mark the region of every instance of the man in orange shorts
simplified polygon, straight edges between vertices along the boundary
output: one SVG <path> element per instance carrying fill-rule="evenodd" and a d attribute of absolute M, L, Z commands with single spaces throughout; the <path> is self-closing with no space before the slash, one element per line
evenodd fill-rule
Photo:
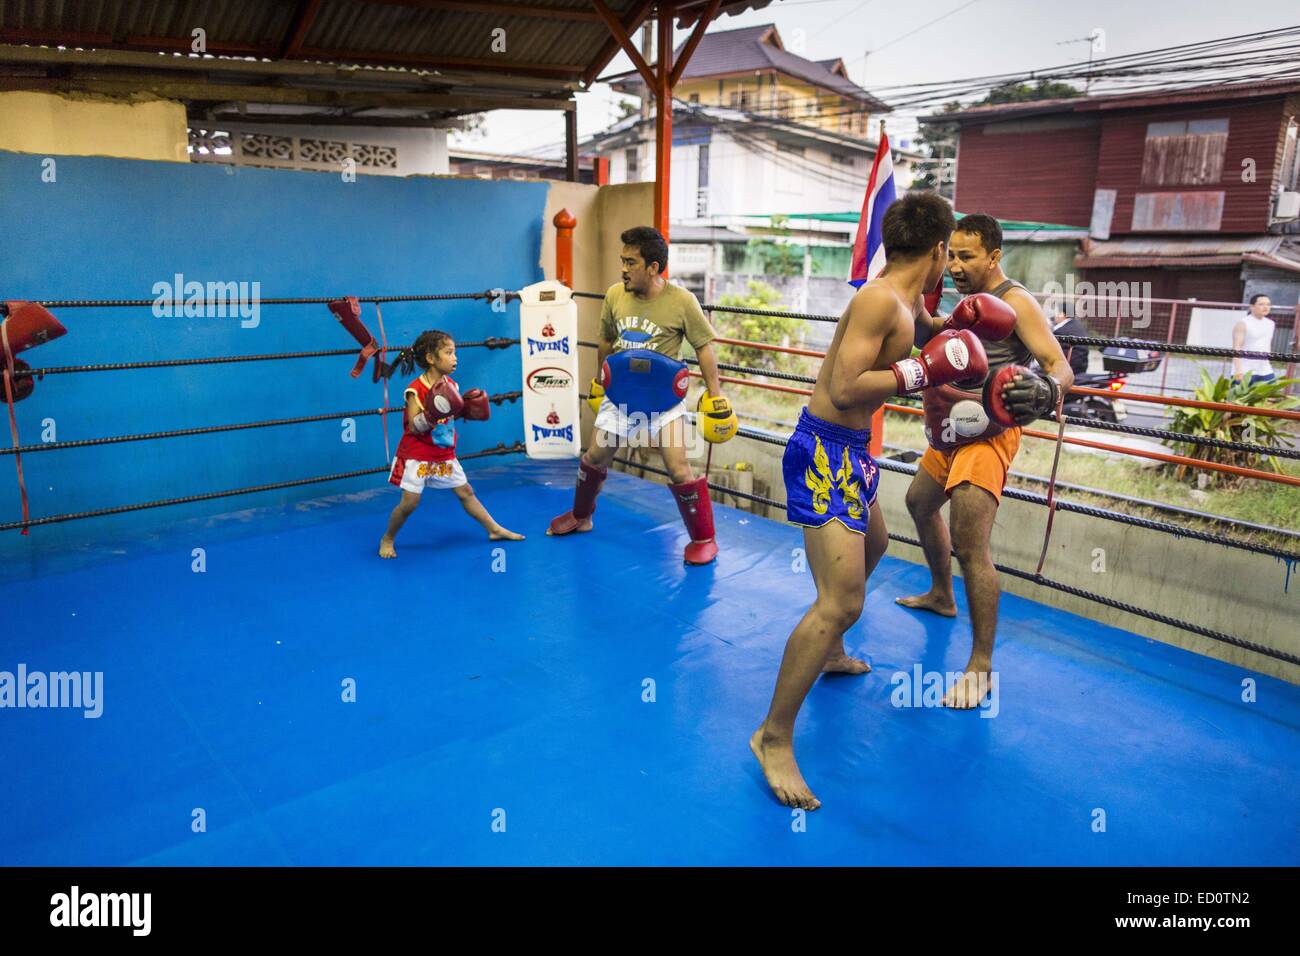
<path fill-rule="evenodd" d="M 928 447 L 905 497 L 932 576 L 928 592 L 896 599 L 902 606 L 956 617 L 950 556 L 955 550 L 963 572 L 972 623 L 973 647 L 962 678 L 946 691 L 945 707 L 976 708 L 990 686 L 1000 586 L 989 548 L 991 531 L 1007 475 L 1020 444 L 1021 428 L 1003 426 L 988 416 L 989 400 L 981 386 L 971 390 L 948 385 L 923 390 Z M 1002 232 L 996 218 L 975 213 L 959 220 L 950 239 L 947 268 L 958 291 L 968 297 L 959 304 L 948 324 L 980 322 L 974 310 L 998 311 L 1004 303 L 1015 311 L 1014 328 L 1005 338 L 984 343 L 989 362 L 988 383 L 1008 365 L 1027 366 L 1033 357 L 1044 372 L 1004 373 L 999 384 L 1002 399 L 1021 427 L 1053 412 L 1059 396 L 1073 385 L 1074 374 L 1039 304 L 1023 286 L 1007 278 L 1001 267 Z M 918 345 L 945 327 L 943 318 L 916 319 Z M 939 512 L 951 500 L 950 530 Z"/>

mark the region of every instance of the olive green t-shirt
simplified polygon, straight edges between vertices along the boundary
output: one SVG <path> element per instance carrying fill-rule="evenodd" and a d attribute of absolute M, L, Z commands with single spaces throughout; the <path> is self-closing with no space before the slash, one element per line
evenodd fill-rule
<path fill-rule="evenodd" d="M 679 360 L 683 339 L 697 351 L 712 341 L 715 335 L 694 294 L 679 286 L 668 282 L 660 294 L 649 300 L 639 299 L 619 282 L 608 289 L 603 304 L 600 327 L 602 338 L 614 344 L 614 349 L 648 348 Z"/>

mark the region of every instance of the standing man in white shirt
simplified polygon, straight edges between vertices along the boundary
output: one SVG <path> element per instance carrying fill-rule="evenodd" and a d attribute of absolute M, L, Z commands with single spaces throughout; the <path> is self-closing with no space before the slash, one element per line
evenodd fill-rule
<path fill-rule="evenodd" d="M 1276 323 L 1268 317 L 1272 305 L 1268 296 L 1261 294 L 1251 295 L 1248 312 L 1235 326 L 1233 332 L 1233 348 L 1250 351 L 1270 352 Z M 1237 380 L 1264 382 L 1273 381 L 1277 376 L 1268 360 L 1234 357 L 1233 362 L 1233 378 Z"/>

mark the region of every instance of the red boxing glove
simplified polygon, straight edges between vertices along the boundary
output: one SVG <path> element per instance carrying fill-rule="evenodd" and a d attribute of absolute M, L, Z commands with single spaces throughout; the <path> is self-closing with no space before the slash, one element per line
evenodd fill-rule
<path fill-rule="evenodd" d="M 428 389 L 423 404 L 424 413 L 427 421 L 431 424 L 444 419 L 460 417 L 464 407 L 464 401 L 454 383 L 445 376 Z"/>
<path fill-rule="evenodd" d="M 899 394 L 912 393 L 931 386 L 949 384 L 980 383 L 988 373 L 988 360 L 982 344 L 976 335 L 968 329 L 942 331 L 927 343 L 917 358 L 907 358 L 890 366 L 897 380 Z"/>
<path fill-rule="evenodd" d="M 1007 338 L 1014 330 L 1016 322 L 1016 313 L 1013 307 L 999 297 L 986 293 L 980 293 L 962 298 L 944 324 L 943 329 L 970 329 L 983 340 L 996 341 Z"/>
<path fill-rule="evenodd" d="M 489 420 L 490 413 L 490 402 L 487 394 L 482 388 L 475 388 L 465 393 L 463 397 L 464 406 L 463 417 L 468 420 L 481 421 Z"/>

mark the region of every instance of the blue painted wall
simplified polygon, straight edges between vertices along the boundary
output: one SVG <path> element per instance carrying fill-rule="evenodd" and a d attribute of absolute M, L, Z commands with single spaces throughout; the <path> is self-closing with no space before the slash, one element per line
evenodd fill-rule
<path fill-rule="evenodd" d="M 153 298 L 153 285 L 181 272 L 187 280 L 259 283 L 262 297 L 425 294 L 519 288 L 544 278 L 538 260 L 547 187 L 544 183 L 361 177 L 351 184 L 332 174 L 58 156 L 55 183 L 42 182 L 42 157 L 0 152 L 0 219 L 5 225 L 0 261 L 0 298 L 45 300 Z M 35 395 L 16 407 L 23 445 L 41 442 L 45 422 L 53 422 L 59 441 L 380 407 L 382 391 L 366 374 L 350 379 L 351 357 L 333 357 L 169 369 L 53 375 L 38 383 Z M 380 417 L 356 418 L 356 442 L 344 443 L 339 421 L 24 455 L 23 462 L 33 517 L 98 508 L 385 465 Z M 255 328 L 238 318 L 158 318 L 147 308 L 66 309 L 56 312 L 70 333 L 22 356 L 34 367 L 345 348 L 354 345 L 324 306 L 262 306 Z M 0 531 L 0 556 L 10 568 L 42 553 L 133 537 L 187 518 L 376 487 L 386 479 L 378 476 L 37 528 L 27 537 Z M 409 344 L 421 330 L 438 327 L 465 341 L 518 334 L 517 303 L 498 313 L 482 300 L 384 305 L 383 316 L 389 343 Z M 520 388 L 518 350 L 465 349 L 457 376 L 463 388 L 481 387 L 492 393 Z M 462 424 L 458 446 L 462 454 L 522 438 L 522 419 L 518 403 L 494 406 L 491 422 Z M 13 456 L 0 459 L 0 522 L 21 517 Z M 365 304 L 362 320 L 378 336 L 374 305 Z M 400 436 L 400 417 L 389 415 L 390 448 Z M 394 378 L 389 387 L 397 405 L 404 382 Z"/>

